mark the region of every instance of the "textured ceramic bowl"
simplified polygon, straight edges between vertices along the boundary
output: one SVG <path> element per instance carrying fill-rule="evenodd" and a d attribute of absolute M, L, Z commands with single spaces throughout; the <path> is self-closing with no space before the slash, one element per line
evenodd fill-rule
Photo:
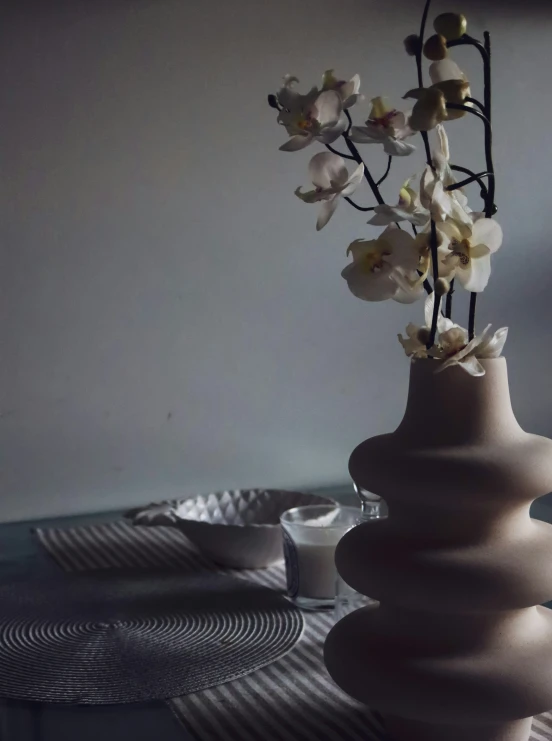
<path fill-rule="evenodd" d="M 134 525 L 147 526 L 175 526 L 208 557 L 217 564 L 228 567 L 242 569 L 267 568 L 283 558 L 283 553 L 280 517 L 286 510 L 300 506 L 333 503 L 331 499 L 311 494 L 291 491 L 254 489 L 226 491 L 178 501 L 172 501 L 133 510 L 126 515 Z"/>

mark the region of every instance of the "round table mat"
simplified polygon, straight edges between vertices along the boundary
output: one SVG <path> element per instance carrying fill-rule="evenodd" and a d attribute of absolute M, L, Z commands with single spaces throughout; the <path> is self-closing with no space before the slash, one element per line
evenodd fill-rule
<path fill-rule="evenodd" d="M 0 696 L 45 702 L 96 704 L 126 703 L 171 698 L 199 691 L 237 678 L 269 664 L 287 653 L 301 637 L 304 623 L 301 613 L 278 593 L 242 579 L 207 573 L 198 575 L 117 570 L 0 585 Z"/>

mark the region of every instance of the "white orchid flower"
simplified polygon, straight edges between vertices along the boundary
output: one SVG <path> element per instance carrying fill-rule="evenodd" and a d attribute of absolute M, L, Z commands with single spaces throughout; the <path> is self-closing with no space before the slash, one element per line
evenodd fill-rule
<path fill-rule="evenodd" d="M 307 203 L 322 203 L 316 226 L 317 231 L 321 230 L 329 221 L 339 204 L 340 198 L 351 195 L 361 183 L 364 173 L 364 165 L 360 163 L 350 176 L 342 157 L 328 152 L 323 152 L 314 156 L 309 162 L 309 173 L 315 189 L 303 193 L 298 187 L 294 194 Z"/>
<path fill-rule="evenodd" d="M 298 78 L 287 76 L 284 80 L 284 85 L 277 95 L 277 100 L 282 108 L 278 115 L 278 122 L 284 126 L 290 136 L 289 140 L 280 147 L 280 151 L 299 151 L 315 141 L 319 141 L 325 144 L 335 141 L 346 129 L 348 125 L 347 119 L 343 113 L 343 107 L 340 95 L 335 90 L 328 90 L 320 92 L 317 88 L 312 88 L 308 94 L 302 95 L 296 92 L 294 88 Z"/>
<path fill-rule="evenodd" d="M 354 75 L 349 81 L 341 80 L 334 76 L 334 69 L 328 69 L 323 76 L 323 90 L 333 90 L 339 94 L 342 102 L 343 109 L 347 109 L 351 107 L 361 98 L 360 93 L 360 85 L 361 83 L 359 74 Z"/>
<path fill-rule="evenodd" d="M 409 222 L 417 226 L 423 226 L 427 224 L 430 218 L 429 210 L 422 205 L 419 194 L 410 186 L 414 178 L 412 178 L 404 183 L 399 193 L 399 200 L 397 206 L 392 206 L 385 204 L 374 207 L 374 215 L 367 223 L 371 225 L 384 226 L 405 221 Z"/>
<path fill-rule="evenodd" d="M 491 325 L 487 326 L 482 334 L 468 342 L 468 331 L 456 325 L 439 335 L 439 341 L 444 361 L 438 365 L 436 372 L 441 372 L 450 366 L 458 365 L 471 375 L 476 377 L 485 375 L 485 368 L 479 363 L 479 359 L 490 358 L 496 358 L 500 356 L 507 338 L 508 328 L 504 327 L 491 334 Z"/>
<path fill-rule="evenodd" d="M 420 282 L 417 270 L 419 262 L 419 253 L 415 239 L 405 231 L 390 225 L 377 240 L 356 240 L 350 244 L 347 253 L 352 255 L 353 260 L 342 272 L 342 277 L 346 280 L 353 295 L 365 301 L 381 301 L 393 299 L 401 303 L 411 303 L 419 299 L 423 293 L 423 287 Z"/>
<path fill-rule="evenodd" d="M 412 98 L 417 101 L 414 106 L 408 124 L 415 131 L 430 131 L 444 121 L 457 119 L 465 115 L 466 111 L 460 110 L 447 109 L 447 103 L 460 104 L 465 104 L 465 99 L 471 96 L 470 86 L 464 74 L 455 62 L 448 58 L 433 63 L 430 67 L 430 74 L 433 84 L 427 88 L 418 88 L 410 90 L 402 97 L 406 98 Z"/>
<path fill-rule="evenodd" d="M 478 213 L 472 215 L 473 220 L 471 224 L 461 223 L 450 220 L 437 224 L 438 231 L 445 239 L 442 245 L 439 249 L 440 265 L 444 268 L 442 277 L 455 277 L 468 292 L 482 292 L 488 284 L 491 272 L 491 255 L 500 248 L 503 238 L 503 233 L 499 223 Z"/>
<path fill-rule="evenodd" d="M 467 199 L 460 189 L 449 192 L 446 188 L 457 183 L 450 166 L 450 155 L 448 139 L 444 126 L 438 124 L 437 131 L 439 142 L 439 148 L 432 154 L 433 167 L 427 165 L 422 175 L 420 183 L 420 202 L 423 208 L 427 209 L 435 222 L 442 222 L 449 218 L 461 223 L 471 223 L 470 210 Z"/>
<path fill-rule="evenodd" d="M 372 99 L 372 108 L 368 119 L 363 127 L 353 126 L 350 133 L 351 141 L 358 143 L 376 143 L 383 144 L 384 151 L 391 156 L 407 156 L 415 150 L 415 146 L 403 141 L 414 133 L 407 124 L 407 115 L 389 107 L 382 97 Z"/>
<path fill-rule="evenodd" d="M 491 358 L 496 358 L 500 356 L 507 338 L 508 328 L 504 327 L 491 334 L 491 325 L 488 325 L 481 335 L 469 341 L 468 331 L 444 317 L 440 311 L 437 318 L 437 331 L 435 344 L 429 351 L 427 348 L 433 316 L 435 294 L 431 293 L 427 298 L 424 307 L 425 324 L 422 328 L 410 323 L 406 328 L 407 338 L 399 334 L 398 337 L 407 355 L 413 359 L 432 357 L 444 361 L 436 366 L 436 372 L 441 372 L 454 365 L 458 365 L 464 370 L 474 376 L 484 375 L 485 371 L 478 359 Z"/>
<path fill-rule="evenodd" d="M 428 358 L 428 353 L 425 341 L 423 343 L 425 327 L 419 327 L 412 323 L 409 323 L 406 328 L 407 338 L 403 337 L 401 333 L 397 335 L 406 355 L 414 360 L 419 359 L 424 359 Z"/>
<path fill-rule="evenodd" d="M 420 327 L 411 323 L 406 327 L 407 339 L 400 334 L 398 336 L 399 341 L 403 347 L 407 356 L 416 359 L 438 356 L 442 354 L 436 343 L 429 351 L 426 344 L 429 342 L 434 310 L 435 293 L 433 292 L 427 296 L 424 305 L 424 325 Z M 439 332 L 445 332 L 454 326 L 451 320 L 447 319 L 439 312 L 437 319 L 437 336 Z"/>

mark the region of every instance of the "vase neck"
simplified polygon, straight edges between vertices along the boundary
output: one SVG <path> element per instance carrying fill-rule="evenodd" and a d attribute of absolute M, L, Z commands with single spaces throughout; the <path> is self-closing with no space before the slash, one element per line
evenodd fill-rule
<path fill-rule="evenodd" d="M 439 361 L 427 360 L 416 361 L 411 364 L 410 382 L 407 406 L 403 420 L 395 433 L 417 447 L 479 443 L 485 440 L 502 439 L 520 434 L 521 430 L 515 418 L 511 405 L 506 362 L 504 358 L 481 360 L 486 372 L 484 376 L 474 378 L 456 365 L 436 374 Z"/>

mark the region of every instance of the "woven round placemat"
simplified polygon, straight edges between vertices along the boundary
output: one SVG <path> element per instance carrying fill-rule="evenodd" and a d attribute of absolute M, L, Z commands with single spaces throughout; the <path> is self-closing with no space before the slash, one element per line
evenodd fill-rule
<path fill-rule="evenodd" d="M 85 575 L 67 576 L 54 580 L 22 581 L 0 586 L 0 696 L 47 702 L 94 704 L 128 703 L 181 696 L 223 683 L 267 665 L 288 652 L 300 637 L 303 629 L 303 617 L 286 599 L 271 590 L 243 580 L 215 574 L 192 575 L 149 572 L 100 571 Z"/>

